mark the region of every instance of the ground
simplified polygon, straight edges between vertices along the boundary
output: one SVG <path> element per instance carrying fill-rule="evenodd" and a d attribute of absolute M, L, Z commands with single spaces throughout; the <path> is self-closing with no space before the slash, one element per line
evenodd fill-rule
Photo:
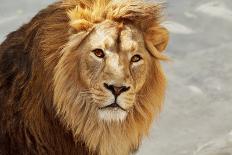
<path fill-rule="evenodd" d="M 137 155 L 226 155 L 232 155 L 232 134 L 229 134 L 232 129 L 232 38 L 232 0 L 167 0 L 167 18 L 164 24 L 171 32 L 171 38 L 169 46 L 166 52 L 172 61 L 163 63 L 169 81 L 165 104 L 162 112 L 154 124 L 149 137 L 143 143 L 142 147 Z M 14 30 L 27 21 L 40 9 L 53 2 L 53 0 L 17 0 L 17 3 L 12 0 L 1 0 L 0 11 L 0 43 L 5 38 L 6 34 Z"/>

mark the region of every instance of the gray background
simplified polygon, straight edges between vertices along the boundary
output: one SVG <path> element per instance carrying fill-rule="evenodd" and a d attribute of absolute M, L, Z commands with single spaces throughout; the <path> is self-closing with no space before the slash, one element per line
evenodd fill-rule
<path fill-rule="evenodd" d="M 138 154 L 139 155 L 190 155 L 194 153 L 201 155 L 232 155 L 232 139 L 228 134 L 232 128 L 232 96 L 232 62 L 232 0 L 167 0 L 167 21 L 163 24 L 171 31 L 171 38 L 169 46 L 166 53 L 172 60 L 172 62 L 163 62 L 164 66 L 169 82 L 165 104 L 162 112 L 154 124 L 150 135 L 144 142 Z M 38 11 L 54 1 L 52 0 L 0 0 L 0 42 L 3 41 L 6 35 L 28 21 Z"/>

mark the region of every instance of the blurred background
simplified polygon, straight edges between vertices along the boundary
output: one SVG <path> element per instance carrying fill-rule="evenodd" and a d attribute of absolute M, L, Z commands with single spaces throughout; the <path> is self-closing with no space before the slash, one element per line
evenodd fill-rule
<path fill-rule="evenodd" d="M 173 61 L 163 63 L 169 81 L 165 104 L 162 112 L 154 124 L 149 137 L 145 139 L 140 150 L 137 154 L 140 155 L 232 155 L 232 58 L 232 0 L 167 0 L 167 21 L 163 24 L 169 29 L 171 37 L 169 46 L 166 53 Z M 15 30 L 24 23 L 28 22 L 39 10 L 54 2 L 54 0 L 0 0 L 0 42 L 3 41 L 8 33 Z"/>

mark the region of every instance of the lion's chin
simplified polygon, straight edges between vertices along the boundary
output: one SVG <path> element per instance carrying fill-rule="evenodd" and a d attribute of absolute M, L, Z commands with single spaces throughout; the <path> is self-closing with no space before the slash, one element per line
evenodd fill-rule
<path fill-rule="evenodd" d="M 99 119 L 107 122 L 122 122 L 126 119 L 128 112 L 117 107 L 113 107 L 115 108 L 111 108 L 99 109 L 98 113 L 99 115 Z"/>

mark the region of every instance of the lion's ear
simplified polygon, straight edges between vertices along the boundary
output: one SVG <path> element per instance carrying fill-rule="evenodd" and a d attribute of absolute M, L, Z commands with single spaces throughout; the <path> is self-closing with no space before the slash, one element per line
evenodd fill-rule
<path fill-rule="evenodd" d="M 169 39 L 169 34 L 166 28 L 162 27 L 151 27 L 146 31 L 145 38 L 146 45 L 150 53 L 155 57 L 161 59 L 166 59 L 168 58 L 160 53 L 166 49 Z"/>

